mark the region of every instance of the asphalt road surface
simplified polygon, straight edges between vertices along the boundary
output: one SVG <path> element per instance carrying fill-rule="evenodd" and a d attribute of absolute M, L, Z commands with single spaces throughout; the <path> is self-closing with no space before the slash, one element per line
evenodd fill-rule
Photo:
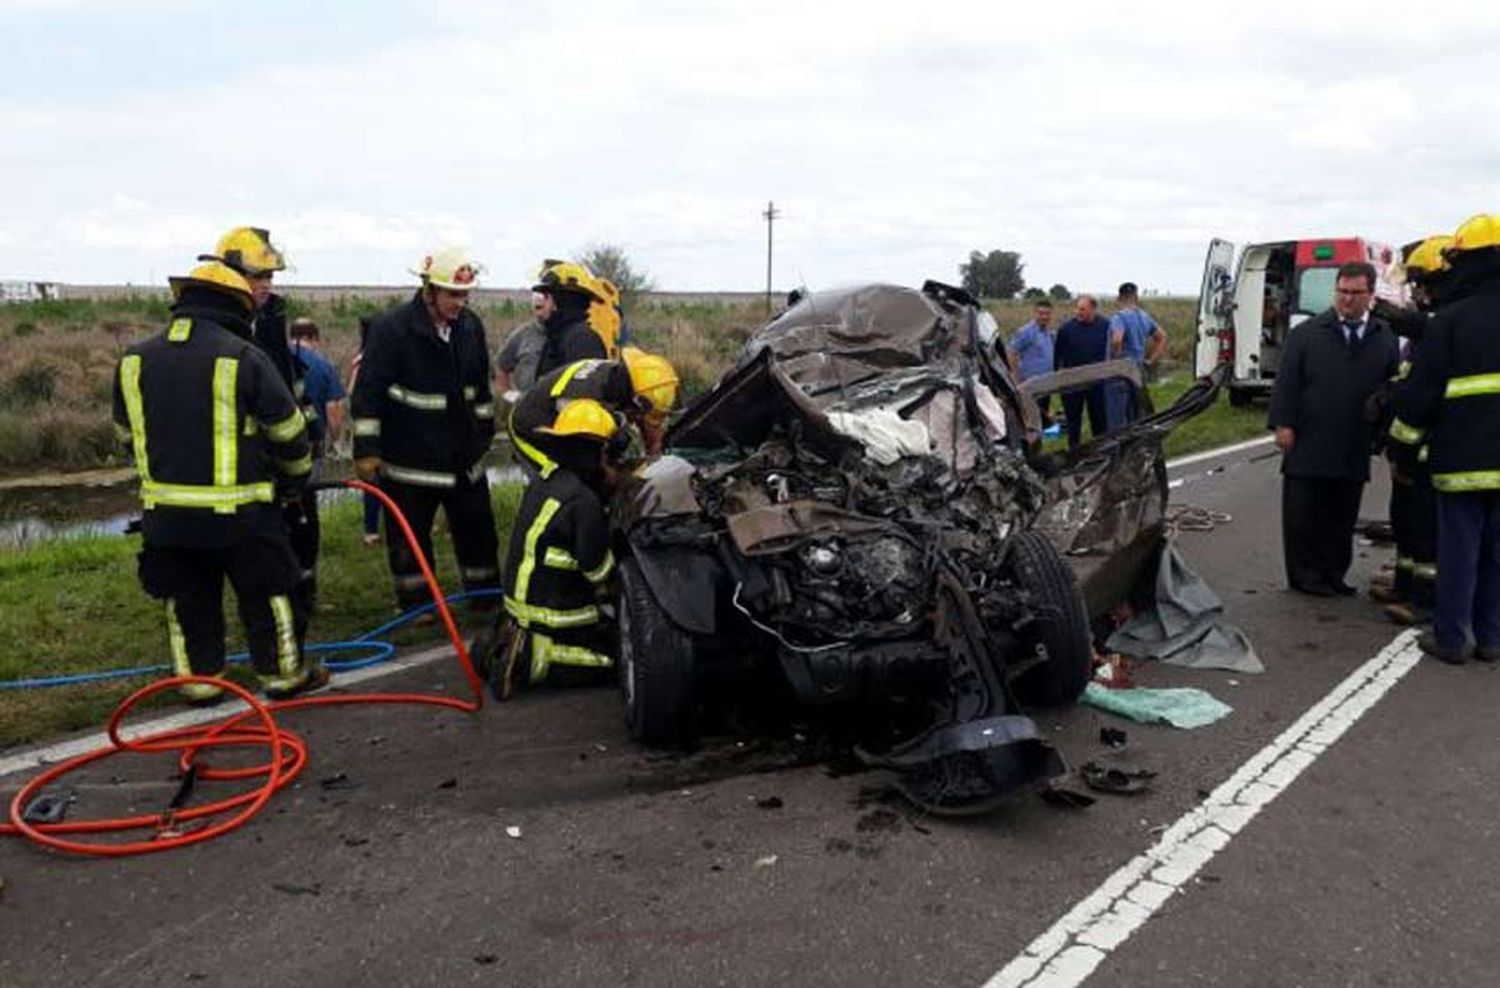
<path fill-rule="evenodd" d="M 68 859 L 11 840 L 0 845 L 0 985 L 346 984 L 685 985 L 981 985 L 1006 968 L 1009 983 L 1167 986 L 1484 985 L 1499 981 L 1495 921 L 1500 763 L 1493 716 L 1500 684 L 1495 668 L 1418 662 L 1372 701 L 1352 705 L 1351 722 L 1211 857 L 1185 872 L 1080 971 L 1068 956 L 1032 976 L 1015 960 L 1117 873 L 1389 643 L 1398 632 L 1367 599 L 1305 599 L 1282 590 L 1276 461 L 1262 449 L 1230 456 L 1233 468 L 1205 475 L 1212 462 L 1185 466 L 1174 499 L 1232 513 L 1232 524 L 1179 536 L 1184 553 L 1225 599 L 1230 617 L 1248 632 L 1269 669 L 1260 677 L 1148 667 L 1140 684 L 1200 686 L 1235 707 L 1231 717 L 1195 732 L 1134 725 L 1085 707 L 1037 718 L 1074 765 L 1107 757 L 1160 772 L 1154 790 L 1068 811 L 1031 799 L 997 815 L 964 823 L 927 819 L 881 794 L 879 773 L 838 774 L 788 758 L 786 751 L 723 739 L 692 760 L 654 755 L 627 741 L 617 695 L 607 690 L 540 693 L 471 717 L 430 708 L 314 710 L 288 719 L 314 746 L 304 778 L 246 828 L 204 846 L 123 861 Z M 160 807 L 175 788 L 163 763 L 105 764 L 79 780 L 78 815 Z M 458 691 L 462 682 L 452 662 L 437 662 L 360 688 Z M 1126 728 L 1129 747 L 1113 757 L 1098 742 L 1101 724 Z M 1360 585 L 1389 552 L 1368 547 L 1356 562 Z M 1383 517 L 1384 486 L 1370 487 L 1365 514 Z"/>

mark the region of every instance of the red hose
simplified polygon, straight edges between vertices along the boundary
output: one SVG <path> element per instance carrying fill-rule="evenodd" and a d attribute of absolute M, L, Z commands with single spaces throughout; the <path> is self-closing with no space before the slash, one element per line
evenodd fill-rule
<path fill-rule="evenodd" d="M 355 480 L 346 485 L 378 496 L 407 539 L 460 661 L 474 699 L 470 700 L 416 693 L 338 694 L 265 703 L 235 682 L 195 675 L 164 678 L 130 694 L 116 709 L 107 724 L 111 745 L 53 765 L 24 786 L 9 804 L 9 823 L 0 824 L 0 836 L 21 836 L 44 846 L 73 853 L 109 857 L 159 852 L 205 841 L 241 827 L 263 808 L 276 792 L 294 780 L 308 763 L 307 745 L 297 734 L 276 724 L 275 711 L 350 704 L 429 704 L 474 713 L 483 705 L 483 686 L 431 568 L 420 549 L 414 532 L 394 501 L 376 486 Z M 198 781 L 264 778 L 261 786 L 209 804 L 153 815 L 34 825 L 23 820 L 24 809 L 43 788 L 79 768 L 123 752 L 157 753 L 179 751 L 179 768 L 185 773 L 196 764 Z M 121 722 L 139 702 L 162 691 L 187 683 L 220 684 L 251 708 L 216 724 L 166 731 L 131 739 L 120 736 Z M 200 753 L 214 748 L 264 746 L 270 754 L 265 764 L 239 769 L 214 769 L 197 761 Z M 114 843 L 95 843 L 68 839 L 65 835 L 112 833 L 155 828 L 156 834 L 148 839 Z M 217 818 L 237 809 L 233 816 L 213 822 Z"/>

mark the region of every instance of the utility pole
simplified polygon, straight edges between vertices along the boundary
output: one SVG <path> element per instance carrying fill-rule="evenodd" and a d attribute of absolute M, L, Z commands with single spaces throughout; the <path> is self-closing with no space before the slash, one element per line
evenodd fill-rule
<path fill-rule="evenodd" d="M 765 301 L 767 316 L 772 312 L 772 269 L 773 231 L 774 221 L 780 214 L 774 205 L 774 201 L 768 201 L 767 209 L 761 214 L 767 223 L 766 295 Z"/>

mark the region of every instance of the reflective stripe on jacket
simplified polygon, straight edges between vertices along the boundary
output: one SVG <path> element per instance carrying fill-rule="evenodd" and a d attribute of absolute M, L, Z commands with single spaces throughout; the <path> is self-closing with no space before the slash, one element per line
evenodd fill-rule
<path fill-rule="evenodd" d="M 447 343 L 438 337 L 419 291 L 412 299 L 383 316 L 369 331 L 350 403 L 355 458 L 379 456 L 389 477 L 402 470 L 426 486 L 451 486 L 471 473 L 490 446 L 495 427 L 488 352 L 482 322 L 466 309 L 450 328 Z"/>
<path fill-rule="evenodd" d="M 546 477 L 528 486 L 514 522 L 505 571 L 505 608 L 522 626 L 564 629 L 594 625 L 599 619 L 595 589 L 612 574 L 614 564 L 603 507 L 597 495 L 572 473 L 560 468 Z"/>
<path fill-rule="evenodd" d="M 306 481 L 312 465 L 304 417 L 270 359 L 255 345 L 205 314 L 179 314 L 164 332 L 130 347 L 119 363 L 114 378 L 113 415 L 117 430 L 131 442 L 146 518 L 146 538 L 186 545 L 225 545 L 238 537 L 245 512 L 274 501 L 276 484 Z"/>

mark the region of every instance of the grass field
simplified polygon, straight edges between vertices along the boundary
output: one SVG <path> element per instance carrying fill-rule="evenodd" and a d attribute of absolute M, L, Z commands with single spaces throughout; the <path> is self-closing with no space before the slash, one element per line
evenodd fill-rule
<path fill-rule="evenodd" d="M 109 418 L 111 374 L 122 352 L 132 341 L 159 332 L 170 315 L 164 298 L 136 297 L 100 301 L 88 300 L 48 301 L 0 306 L 0 475 L 91 469 L 120 463 Z M 748 335 L 764 323 L 764 308 L 760 302 L 687 302 L 644 298 L 627 313 L 633 334 L 643 347 L 665 354 L 678 367 L 687 397 L 705 390 L 728 368 Z M 380 310 L 386 302 L 358 295 L 311 303 L 289 299 L 289 316 L 308 315 L 321 326 L 325 351 L 345 376 L 357 342 L 358 316 Z M 1150 299 L 1148 307 L 1169 334 L 1168 366 L 1186 366 L 1196 303 L 1191 298 Z M 530 315 L 522 303 L 508 301 L 477 306 L 493 348 Z M 1030 317 L 1031 303 L 1004 300 L 989 305 L 1007 336 Z M 1058 303 L 1057 321 L 1070 312 L 1070 303 Z"/>
<path fill-rule="evenodd" d="M 12 643 L 0 653 L 0 681 L 168 663 L 162 605 L 146 597 L 137 583 L 135 561 L 138 539 L 107 536 L 62 540 L 17 553 L 0 553 L 0 639 Z M 379 626 L 395 614 L 384 548 L 361 543 L 360 503 L 345 496 L 322 510 L 322 555 L 319 571 L 320 608 L 309 631 L 310 641 L 342 641 Z M 119 700 L 151 679 L 146 678 L 26 691 L 0 691 L 0 748 L 32 741 L 60 732 L 100 725 Z M 497 485 L 492 498 L 503 547 L 520 497 L 518 485 Z M 459 586 L 446 533 L 434 537 L 440 583 L 450 590 Z M 399 632 L 393 641 L 404 646 L 438 638 L 441 632 L 429 627 Z M 244 649 L 232 600 L 227 605 L 231 653 Z M 237 677 L 253 688 L 253 675 L 242 667 Z M 463 608 L 455 612 L 462 625 Z"/>

